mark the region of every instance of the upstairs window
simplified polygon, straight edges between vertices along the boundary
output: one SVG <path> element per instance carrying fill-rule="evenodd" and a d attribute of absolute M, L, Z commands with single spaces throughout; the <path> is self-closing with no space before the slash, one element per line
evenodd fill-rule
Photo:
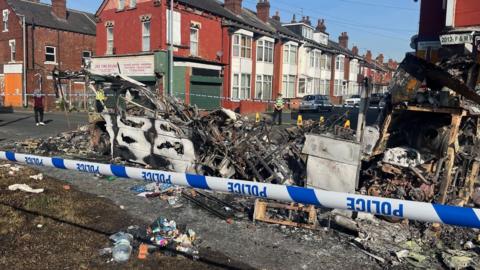
<path fill-rule="evenodd" d="M 190 30 L 190 54 L 193 56 L 198 56 L 199 35 L 199 29 L 195 27 L 191 27 Z"/>
<path fill-rule="evenodd" d="M 125 0 L 118 0 L 118 10 L 123 10 L 125 7 Z"/>
<path fill-rule="evenodd" d="M 320 66 L 321 70 L 325 70 L 330 71 L 331 69 L 331 59 L 330 55 L 324 55 L 326 54 L 322 55 L 321 56 L 321 61 Z"/>
<path fill-rule="evenodd" d="M 233 34 L 233 56 L 236 57 L 246 58 L 251 59 L 252 49 L 252 38 L 248 36 L 239 34 L 235 34 L 234 36 Z"/>
<path fill-rule="evenodd" d="M 57 63 L 56 54 L 56 47 L 50 46 L 46 46 L 45 49 L 45 62 L 50 63 Z"/>
<path fill-rule="evenodd" d="M 310 54 L 310 67 L 313 68 L 320 68 L 320 61 L 321 53 L 318 51 L 311 51 Z"/>
<path fill-rule="evenodd" d="M 257 61 L 271 63 L 273 63 L 274 43 L 269 41 L 259 40 L 258 39 L 257 46 Z"/>
<path fill-rule="evenodd" d="M 312 29 L 308 27 L 304 26 L 302 28 L 302 36 L 305 38 L 309 39 L 313 39 L 313 29 Z"/>
<path fill-rule="evenodd" d="M 10 53 L 11 58 L 10 60 L 11 62 L 15 62 L 16 54 L 16 40 L 11 40 L 9 41 Z"/>
<path fill-rule="evenodd" d="M 173 38 L 173 45 L 181 45 L 181 13 L 176 11 L 173 11 L 173 34 L 172 32 Z M 167 35 L 167 43 L 169 44 L 171 43 L 170 38 L 170 10 L 166 10 L 167 17 L 166 15 L 167 20 L 166 27 L 167 27 L 166 31 Z"/>
<path fill-rule="evenodd" d="M 142 50 L 143 52 L 147 52 L 150 51 L 150 28 L 151 24 L 150 21 L 146 21 L 142 23 Z"/>
<path fill-rule="evenodd" d="M 130 0 L 130 8 L 135 8 L 136 7 L 137 1 L 135 0 Z"/>
<path fill-rule="evenodd" d="M 110 54 L 109 55 L 113 54 L 114 48 L 114 28 L 112 27 L 107 27 L 107 47 L 106 54 Z"/>
<path fill-rule="evenodd" d="M 288 45 L 284 45 L 284 53 L 283 57 L 284 61 L 284 64 L 289 64 L 296 65 L 297 63 L 297 48 L 299 48 L 295 45 L 287 44 Z"/>
<path fill-rule="evenodd" d="M 3 23 L 3 32 L 7 32 L 9 27 L 8 23 L 9 15 L 9 11 L 10 10 L 6 9 L 4 11 L 3 9 L 2 15 L 3 15 L 2 19 Z"/>
<path fill-rule="evenodd" d="M 337 56 L 336 59 L 335 67 L 337 71 L 342 72 L 344 71 L 344 57 L 340 56 Z"/>

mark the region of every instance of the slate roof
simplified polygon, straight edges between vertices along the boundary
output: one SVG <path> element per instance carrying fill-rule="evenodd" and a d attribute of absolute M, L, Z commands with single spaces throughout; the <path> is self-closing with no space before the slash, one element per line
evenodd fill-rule
<path fill-rule="evenodd" d="M 273 34 L 275 31 L 275 29 L 269 26 L 255 16 L 253 12 L 244 8 L 242 9 L 242 13 L 238 15 L 227 9 L 222 2 L 215 0 L 178 0 L 178 2 L 200 9 L 225 18 L 233 22 L 238 23 L 242 25 L 249 26 Z"/>
<path fill-rule="evenodd" d="M 353 57 L 354 55 L 352 51 L 348 49 L 344 48 L 338 43 L 331 40 L 329 40 L 329 47 L 339 53 L 344 54 L 348 56 Z"/>
<path fill-rule="evenodd" d="M 286 27 L 283 26 L 281 22 L 271 18 L 269 18 L 268 23 L 279 32 L 279 33 L 298 40 L 302 40 L 303 38 L 292 31 Z"/>
<path fill-rule="evenodd" d="M 67 19 L 63 20 L 56 17 L 52 12 L 52 6 L 48 4 L 31 2 L 32 1 L 18 0 L 7 0 L 8 3 L 17 15 L 24 15 L 26 19 L 26 23 L 30 25 L 36 25 L 44 27 L 89 35 L 96 35 L 96 28 L 95 15 L 90 13 L 69 9 L 67 9 Z"/>

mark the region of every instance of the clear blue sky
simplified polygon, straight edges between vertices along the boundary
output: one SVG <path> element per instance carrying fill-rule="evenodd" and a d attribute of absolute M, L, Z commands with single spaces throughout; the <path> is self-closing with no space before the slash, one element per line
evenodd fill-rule
<path fill-rule="evenodd" d="M 332 40 L 338 41 L 339 33 L 346 31 L 349 35 L 349 46 L 358 45 L 361 54 L 365 53 L 366 49 L 371 49 L 375 57 L 379 53 L 384 53 L 386 59 L 391 58 L 401 61 L 405 53 L 410 50 L 410 37 L 418 32 L 419 12 L 419 3 L 412 0 L 270 0 L 272 16 L 276 10 L 280 11 L 282 21 L 286 22 L 291 20 L 293 14 L 297 14 L 297 19 L 303 15 L 311 17 L 312 22 L 316 23 L 317 19 L 322 18 L 326 19 L 327 30 Z M 98 0 L 67 0 L 68 7 L 91 12 L 95 12 L 102 1 Z M 243 0 L 244 7 L 254 9 L 258 0 Z M 49 4 L 48 0 L 41 0 Z"/>

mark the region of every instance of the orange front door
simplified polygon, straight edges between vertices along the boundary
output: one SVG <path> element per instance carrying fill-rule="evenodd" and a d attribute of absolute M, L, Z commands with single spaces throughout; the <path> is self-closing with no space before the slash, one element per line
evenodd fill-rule
<path fill-rule="evenodd" d="M 5 92 L 4 106 L 21 107 L 22 105 L 22 74 L 12 73 L 10 74 L 5 74 L 4 81 L 5 89 L 4 94 Z"/>

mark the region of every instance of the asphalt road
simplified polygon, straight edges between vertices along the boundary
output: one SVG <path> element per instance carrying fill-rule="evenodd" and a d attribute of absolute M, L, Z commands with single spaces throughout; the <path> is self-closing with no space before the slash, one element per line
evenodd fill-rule
<path fill-rule="evenodd" d="M 70 130 L 76 129 L 80 126 L 84 125 L 88 123 L 88 115 L 85 113 L 70 113 L 68 116 L 68 122 L 65 113 L 59 112 L 45 113 L 44 121 L 47 125 L 37 127 L 35 124 L 35 120 L 33 112 L 19 111 L 12 113 L 0 113 L 0 144 L 7 144 L 11 142 L 22 140 L 35 137 L 46 137 Z"/>

